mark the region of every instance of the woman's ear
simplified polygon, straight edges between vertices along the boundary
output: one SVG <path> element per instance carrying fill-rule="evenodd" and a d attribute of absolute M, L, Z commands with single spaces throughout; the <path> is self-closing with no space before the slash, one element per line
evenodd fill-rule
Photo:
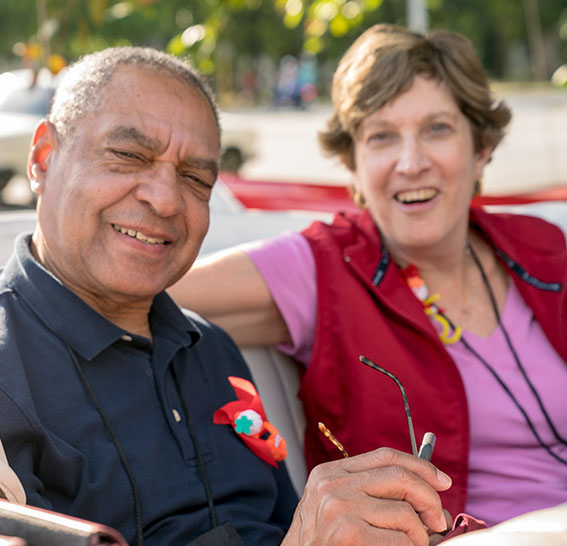
<path fill-rule="evenodd" d="M 362 191 L 356 167 L 355 154 L 355 143 L 351 139 L 350 145 L 345 147 L 341 152 L 339 156 L 340 160 L 344 166 L 349 171 L 351 178 L 351 182 L 349 186 L 349 192 L 354 202 L 359 208 L 363 209 L 367 208 L 367 203 Z"/>
<path fill-rule="evenodd" d="M 355 204 L 361 209 L 367 209 L 367 203 L 364 195 L 361 188 L 361 185 L 355 170 L 351 171 L 351 179 L 350 190 L 351 196 Z"/>
<path fill-rule="evenodd" d="M 355 171 L 354 143 L 355 142 L 351 142 L 350 146 L 347 146 L 340 152 L 339 157 L 340 161 L 346 169 L 352 173 Z"/>
<path fill-rule="evenodd" d="M 49 160 L 49 156 L 57 145 L 57 136 L 55 128 L 48 120 L 42 120 L 36 128 L 32 139 L 27 166 L 31 189 L 35 193 L 40 194 L 43 192 L 47 175 Z"/>
<path fill-rule="evenodd" d="M 491 159 L 494 148 L 491 145 L 480 150 L 476 155 L 477 160 L 476 165 L 476 180 L 482 179 L 484 169 Z"/>

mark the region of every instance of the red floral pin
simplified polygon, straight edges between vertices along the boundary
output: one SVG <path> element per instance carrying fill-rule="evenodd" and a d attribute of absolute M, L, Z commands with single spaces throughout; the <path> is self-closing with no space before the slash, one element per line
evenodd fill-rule
<path fill-rule="evenodd" d="M 230 424 L 248 447 L 260 458 L 273 466 L 277 466 L 277 461 L 283 460 L 287 455 L 285 439 L 280 435 L 275 427 L 267 421 L 265 412 L 260 397 L 253 384 L 245 379 L 231 376 L 227 377 L 237 396 L 238 400 L 227 403 L 215 412 L 213 419 L 214 424 Z"/>

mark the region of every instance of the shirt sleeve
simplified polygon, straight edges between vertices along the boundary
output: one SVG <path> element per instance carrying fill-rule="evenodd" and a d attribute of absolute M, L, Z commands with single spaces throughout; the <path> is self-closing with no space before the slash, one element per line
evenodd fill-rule
<path fill-rule="evenodd" d="M 315 263 L 310 245 L 300 233 L 290 231 L 278 236 L 245 245 L 243 249 L 254 263 L 266 283 L 277 306 L 281 313 L 291 335 L 291 343 L 278 345 L 278 349 L 294 358 L 306 366 L 310 360 L 313 344 L 316 316 L 317 296 Z"/>

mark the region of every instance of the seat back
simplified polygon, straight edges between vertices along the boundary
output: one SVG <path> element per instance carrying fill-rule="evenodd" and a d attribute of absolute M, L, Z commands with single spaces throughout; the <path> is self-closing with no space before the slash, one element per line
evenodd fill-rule
<path fill-rule="evenodd" d="M 565 546 L 567 542 L 567 503 L 556 506 L 527 513 L 505 521 L 489 529 L 476 531 L 452 538 L 444 543 L 448 546 Z"/>
<path fill-rule="evenodd" d="M 307 479 L 307 472 L 304 454 L 304 441 L 305 419 L 302 405 L 297 396 L 299 385 L 298 365 L 296 361 L 278 351 L 272 345 L 263 347 L 240 348 L 253 376 L 269 420 L 286 440 L 288 455 L 286 459 L 286 464 L 293 484 L 299 496 L 301 496 Z"/>
<path fill-rule="evenodd" d="M 12 502 L 20 504 L 26 504 L 26 496 L 22 484 L 8 463 L 2 443 L 0 441 L 0 498 L 6 499 Z"/>

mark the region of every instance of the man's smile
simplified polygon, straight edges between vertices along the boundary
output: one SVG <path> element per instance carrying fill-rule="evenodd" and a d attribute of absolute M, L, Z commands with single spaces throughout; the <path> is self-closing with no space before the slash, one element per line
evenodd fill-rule
<path fill-rule="evenodd" d="M 148 244 L 155 244 L 153 245 L 162 244 L 169 244 L 169 241 L 159 238 L 151 237 L 139 231 L 132 229 L 122 227 L 116 224 L 112 224 L 113 229 L 118 232 L 128 236 L 134 238 L 143 243 Z"/>

